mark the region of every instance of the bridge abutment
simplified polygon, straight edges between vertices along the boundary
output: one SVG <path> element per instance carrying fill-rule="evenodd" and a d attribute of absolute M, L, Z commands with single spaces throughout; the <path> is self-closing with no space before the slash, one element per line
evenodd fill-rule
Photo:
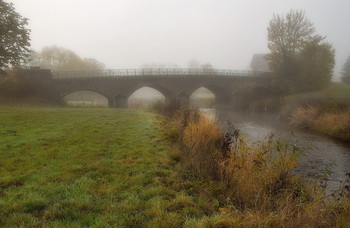
<path fill-rule="evenodd" d="M 108 107 L 111 108 L 128 108 L 127 98 L 123 97 L 115 97 L 113 98 L 108 98 Z"/>
<path fill-rule="evenodd" d="M 108 108 L 113 108 L 114 102 L 113 98 L 108 98 Z"/>

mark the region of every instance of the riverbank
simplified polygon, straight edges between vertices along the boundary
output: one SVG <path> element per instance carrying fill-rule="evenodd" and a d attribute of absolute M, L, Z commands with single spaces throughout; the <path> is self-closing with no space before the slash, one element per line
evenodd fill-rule
<path fill-rule="evenodd" d="M 220 203 L 219 213 L 190 221 L 190 227 L 256 227 L 260 226 L 275 227 L 347 227 L 350 223 L 350 202 L 346 191 L 335 192 L 333 196 L 326 196 L 323 187 L 309 182 L 292 172 L 296 168 L 299 158 L 305 152 L 305 148 L 296 146 L 293 142 L 281 139 L 275 139 L 271 136 L 262 141 L 251 144 L 231 125 L 226 126 L 223 131 L 213 122 L 204 117 L 197 111 L 180 107 L 177 111 L 171 112 L 179 104 L 169 102 L 170 106 L 166 105 L 159 111 L 168 117 L 168 131 L 169 137 L 180 149 L 182 153 L 180 164 L 184 169 L 216 186 L 220 186 L 220 190 L 216 192 L 216 197 Z"/>
<path fill-rule="evenodd" d="M 320 91 L 294 95 L 286 97 L 283 106 L 280 111 L 281 118 L 294 126 L 328 136 L 341 141 L 349 143 L 350 141 L 350 85 L 342 83 L 333 83 L 330 87 L 324 90 Z"/>

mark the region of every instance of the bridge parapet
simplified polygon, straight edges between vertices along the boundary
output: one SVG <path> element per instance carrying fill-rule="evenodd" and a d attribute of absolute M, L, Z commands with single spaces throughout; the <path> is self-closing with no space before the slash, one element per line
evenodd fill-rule
<path fill-rule="evenodd" d="M 164 68 L 150 69 L 121 69 L 99 70 L 88 70 L 66 71 L 53 71 L 53 79 L 76 78 L 104 77 L 114 77 L 137 76 L 158 76 L 162 77 L 175 76 L 238 76 L 253 77 L 264 76 L 268 76 L 271 74 L 269 72 L 261 71 L 250 71 L 238 70 L 216 69 L 205 69 L 173 68 Z"/>

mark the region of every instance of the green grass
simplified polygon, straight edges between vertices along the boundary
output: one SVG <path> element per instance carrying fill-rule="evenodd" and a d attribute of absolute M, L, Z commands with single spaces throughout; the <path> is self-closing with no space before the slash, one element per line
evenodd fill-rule
<path fill-rule="evenodd" d="M 103 109 L 34 108 L 28 107 L 0 107 L 0 227 L 179 227 L 189 220 L 198 219 L 217 210 L 216 203 L 205 193 L 198 194 L 208 184 L 199 180 L 188 180 L 179 173 L 178 156 L 161 132 L 163 128 L 157 115 L 138 111 Z"/>
<path fill-rule="evenodd" d="M 315 91 L 311 92 L 297 94 L 291 95 L 287 97 L 287 101 L 290 100 L 298 99 L 303 98 L 318 98 L 322 97 L 333 98 L 346 98 L 350 99 L 350 84 L 342 83 L 331 83 L 329 87 L 319 91 Z"/>

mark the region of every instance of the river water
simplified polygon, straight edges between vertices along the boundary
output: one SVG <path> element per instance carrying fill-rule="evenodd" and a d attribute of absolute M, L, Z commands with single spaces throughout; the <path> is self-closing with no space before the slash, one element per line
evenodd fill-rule
<path fill-rule="evenodd" d="M 244 135 L 253 143 L 261 141 L 273 134 L 275 135 L 275 138 L 279 138 L 286 140 L 290 143 L 294 143 L 301 147 L 310 147 L 310 149 L 306 150 L 305 156 L 301 157 L 298 165 L 295 169 L 295 172 L 309 179 L 318 181 L 317 177 L 327 170 L 330 172 L 329 180 L 327 184 L 327 191 L 332 191 L 336 190 L 341 186 L 341 182 L 345 180 L 346 176 L 345 174 L 350 172 L 350 145 L 346 145 L 335 141 L 329 138 L 315 134 L 295 129 L 285 124 L 281 123 L 275 115 L 269 114 L 249 114 L 249 115 L 227 110 L 201 109 L 208 118 L 215 119 L 221 126 L 229 119 L 234 125 Z"/>

